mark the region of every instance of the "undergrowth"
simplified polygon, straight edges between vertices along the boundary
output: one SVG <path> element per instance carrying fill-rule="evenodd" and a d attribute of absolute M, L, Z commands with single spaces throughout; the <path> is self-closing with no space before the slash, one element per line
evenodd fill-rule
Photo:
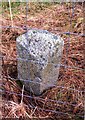
<path fill-rule="evenodd" d="M 38 12 L 32 5 L 33 9 L 29 10 L 29 15 L 27 25 L 28 27 L 33 28 L 45 29 L 53 33 L 61 35 L 61 36 L 64 40 L 65 44 L 64 43 L 64 48 L 62 60 L 62 64 L 66 66 L 61 66 L 59 76 L 59 78 L 57 82 L 57 86 L 44 92 L 41 96 L 37 96 L 37 97 L 33 94 L 25 90 L 25 89 L 21 84 L 20 86 L 20 82 L 16 83 L 17 75 L 16 44 L 16 38 L 20 35 L 27 31 L 25 29 L 7 28 L 3 28 L 2 31 L 2 36 L 1 34 L 2 40 L 1 51 L 0 51 L 4 57 L 3 56 L 2 66 L 3 70 L 2 75 L 3 73 L 2 86 L 2 116 L 3 118 L 7 118 L 34 119 L 39 120 L 43 119 L 54 120 L 83 120 L 84 112 L 84 70 L 85 66 L 84 61 L 84 48 L 83 44 L 84 42 L 84 38 L 80 36 L 79 38 L 79 36 L 60 34 L 64 31 L 68 31 L 70 28 L 70 31 L 76 33 L 81 34 L 82 32 L 82 20 L 78 23 L 77 19 L 82 17 L 82 6 L 78 4 L 76 4 L 75 9 L 75 14 L 73 18 L 72 19 L 72 26 L 71 28 L 69 23 L 70 21 L 69 15 L 71 17 L 71 13 L 72 6 L 68 6 L 67 4 L 58 5 L 60 4 L 53 4 L 55 5 L 50 5 L 50 7 L 45 7 L 40 8 L 41 10 Z M 19 14 L 15 14 L 16 17 L 13 18 L 13 22 L 15 26 L 21 27 L 25 26 L 25 15 L 22 9 L 22 3 L 21 7 L 17 2 L 15 5 L 14 7 L 14 3 L 12 7 L 16 8 L 16 4 L 17 4 L 18 8 L 18 10 L 20 9 L 21 10 Z M 3 18 L 2 25 L 5 26 L 11 26 L 11 23 L 9 18 L 4 14 L 3 13 Z M 38 5 L 38 10 L 39 10 L 39 6 Z M 31 12 L 32 10 L 33 14 Z M 9 12 L 6 13 L 9 14 Z M 69 44 L 68 42 L 69 39 Z M 56 111 L 54 112 L 51 111 Z"/>

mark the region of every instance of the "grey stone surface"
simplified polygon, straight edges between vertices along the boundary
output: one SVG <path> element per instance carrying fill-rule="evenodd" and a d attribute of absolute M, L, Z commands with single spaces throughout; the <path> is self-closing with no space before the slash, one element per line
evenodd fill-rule
<path fill-rule="evenodd" d="M 33 29 L 29 29 L 27 33 L 23 33 L 25 34 L 19 36 L 16 41 L 17 47 L 17 51 L 18 65 L 18 79 L 19 79 L 24 82 L 22 83 L 24 84 L 26 89 L 31 91 L 32 92 L 37 95 L 41 94 L 44 90 L 48 89 L 53 86 L 56 85 L 59 73 L 59 71 L 60 65 L 59 65 L 61 60 L 64 43 L 64 42 L 60 36 L 56 36 L 56 35 L 49 32 L 45 30 Z M 58 66 L 55 65 L 58 64 Z"/>

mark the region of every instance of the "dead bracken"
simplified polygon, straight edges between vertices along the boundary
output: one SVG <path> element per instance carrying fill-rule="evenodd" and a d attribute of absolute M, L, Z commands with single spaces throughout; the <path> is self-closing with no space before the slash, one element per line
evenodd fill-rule
<path fill-rule="evenodd" d="M 68 42 L 69 36 L 64 34 L 60 34 L 64 40 L 64 50 L 63 54 L 62 63 L 60 70 L 57 86 L 44 92 L 40 97 L 35 97 L 35 95 L 28 92 L 24 89 L 23 90 L 22 85 L 20 82 L 16 83 L 17 75 L 17 67 L 16 46 L 16 41 L 15 41 L 18 36 L 26 32 L 26 30 L 9 28 L 3 28 L 2 31 L 2 44 L 0 47 L 2 47 L 1 52 L 4 57 L 3 58 L 3 74 L 3 81 L 2 90 L 4 90 L 2 96 L 3 103 L 2 106 L 2 117 L 4 118 L 8 117 L 13 118 L 25 118 L 26 117 L 30 119 L 32 118 L 39 119 L 46 119 L 51 120 L 49 119 L 58 120 L 56 119 L 65 120 L 83 120 L 84 112 L 84 71 L 83 69 L 85 68 L 84 63 L 84 47 L 83 45 L 84 41 L 83 37 L 80 36 L 70 35 L 69 45 Z M 66 31 L 68 31 L 69 27 L 71 31 L 80 34 L 82 33 L 82 22 L 77 25 L 78 24 L 77 20 L 82 17 L 82 5 L 81 5 L 77 3 L 75 5 L 74 17 L 72 21 L 72 28 L 70 28 L 70 27 L 69 20 L 69 16 L 73 15 L 67 10 L 72 10 L 71 4 L 53 5 L 48 9 L 47 7 L 45 10 L 40 11 L 40 13 L 36 13 L 36 16 L 31 16 L 29 12 L 30 17 L 28 19 L 28 25 L 30 28 L 34 28 L 45 29 L 53 33 L 58 33 Z M 25 20 L 25 16 L 22 12 L 22 15 L 16 15 L 13 19 L 15 27 L 16 26 L 20 27 L 24 26 L 25 23 L 24 18 Z M 3 11 L 3 26 L 10 25 L 10 21 L 7 17 L 6 10 L 5 13 Z M 36 10 L 32 11 L 33 15 L 34 15 L 35 11 Z M 18 9 L 21 7 L 22 9 L 21 5 Z M 11 115 L 10 113 L 11 110 Z"/>

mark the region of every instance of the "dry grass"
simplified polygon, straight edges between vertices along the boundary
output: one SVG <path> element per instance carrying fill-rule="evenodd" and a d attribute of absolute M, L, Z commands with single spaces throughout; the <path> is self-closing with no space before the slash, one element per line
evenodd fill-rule
<path fill-rule="evenodd" d="M 40 120 L 40 119 L 57 120 L 83 120 L 82 116 L 84 115 L 84 70 L 81 70 L 85 68 L 84 63 L 84 54 L 83 56 L 84 48 L 83 44 L 84 40 L 83 37 L 73 36 L 75 35 L 70 35 L 70 40 L 68 44 L 69 36 L 65 34 L 61 35 L 65 42 L 63 58 L 62 59 L 62 63 L 66 66 L 72 66 L 70 67 L 66 67 L 62 66 L 60 70 L 59 79 L 57 83 L 57 86 L 47 91 L 41 95 L 42 96 L 37 97 L 24 89 L 21 84 L 14 81 L 17 77 L 17 71 L 16 50 L 16 41 L 15 41 L 17 36 L 25 32 L 25 30 L 9 28 L 3 28 L 2 35 L 2 43 L 1 48 L 2 46 L 1 52 L 4 57 L 2 63 L 3 61 L 3 84 L 2 89 L 3 87 L 2 104 L 3 102 L 2 111 L 2 117 L 5 118 L 26 118 Z M 63 5 L 58 5 L 53 5 L 38 13 L 38 12 L 31 15 L 29 11 L 28 25 L 28 26 L 32 28 L 38 27 L 36 28 L 46 29 L 54 33 L 59 33 L 64 31 L 68 31 L 70 26 L 69 21 L 69 14 L 70 16 L 73 14 L 70 14 L 71 10 L 71 6 Z M 82 18 L 82 6 L 76 4 L 74 17 L 72 19 L 72 26 L 69 30 L 76 33 L 82 33 L 82 22 L 79 22 L 79 26 L 78 23 L 78 18 Z M 14 25 L 21 27 L 24 26 L 25 22 L 25 16 L 22 12 L 22 15 L 16 15 L 16 18 L 13 19 Z M 7 19 L 3 14 L 3 24 L 1 25 L 10 25 L 10 19 Z M 16 94 L 11 94 L 14 93 Z"/>

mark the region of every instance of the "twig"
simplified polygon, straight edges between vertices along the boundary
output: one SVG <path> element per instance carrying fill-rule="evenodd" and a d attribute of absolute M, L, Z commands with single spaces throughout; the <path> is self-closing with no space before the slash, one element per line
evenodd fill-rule
<path fill-rule="evenodd" d="M 10 12 L 11 20 L 12 26 L 13 28 L 13 19 L 11 7 L 11 2 L 12 1 L 8 0 L 9 4 Z"/>
<path fill-rule="evenodd" d="M 23 103 L 23 98 L 24 94 L 23 96 L 24 90 L 24 86 L 23 84 L 22 93 L 21 104 Z"/>

